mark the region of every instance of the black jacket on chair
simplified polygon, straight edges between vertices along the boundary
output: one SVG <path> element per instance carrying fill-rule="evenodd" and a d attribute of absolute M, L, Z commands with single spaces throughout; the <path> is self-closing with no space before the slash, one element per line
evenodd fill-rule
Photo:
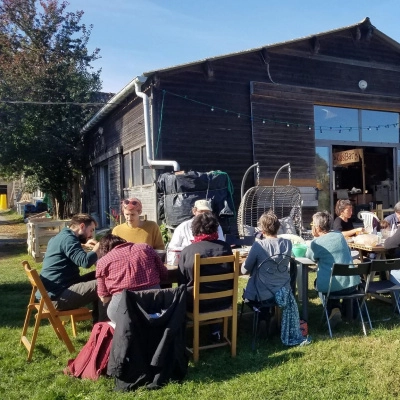
<path fill-rule="evenodd" d="M 182 381 L 187 373 L 188 365 L 188 357 L 185 338 L 186 330 L 186 289 L 185 284 L 175 288 L 138 291 L 134 292 L 124 290 L 117 311 L 116 325 L 107 372 L 109 376 L 115 376 L 117 391 L 133 390 L 140 386 L 145 386 L 150 389 L 156 389 L 166 384 L 169 380 Z"/>

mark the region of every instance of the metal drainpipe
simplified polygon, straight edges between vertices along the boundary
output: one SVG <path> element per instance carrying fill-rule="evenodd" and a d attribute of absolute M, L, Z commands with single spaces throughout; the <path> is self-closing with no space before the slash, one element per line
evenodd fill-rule
<path fill-rule="evenodd" d="M 153 160 L 151 154 L 150 125 L 150 121 L 149 114 L 150 116 L 149 105 L 149 98 L 145 93 L 141 91 L 141 86 L 145 82 L 147 78 L 143 76 L 139 76 L 134 79 L 135 89 L 136 94 L 143 99 L 144 117 L 145 132 L 146 146 L 146 155 L 149 166 L 172 166 L 175 171 L 180 171 L 180 166 L 176 161 L 168 160 Z"/>

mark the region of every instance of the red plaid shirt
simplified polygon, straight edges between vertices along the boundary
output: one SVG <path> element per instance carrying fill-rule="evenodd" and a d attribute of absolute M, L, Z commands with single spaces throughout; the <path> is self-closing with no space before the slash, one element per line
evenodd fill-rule
<path fill-rule="evenodd" d="M 97 289 L 98 296 L 104 297 L 119 293 L 124 289 L 131 290 L 143 290 L 158 284 L 163 280 L 166 280 L 168 276 L 168 270 L 164 265 L 161 259 L 151 246 L 144 244 L 125 243 L 116 247 L 99 260 L 96 267 Z"/>

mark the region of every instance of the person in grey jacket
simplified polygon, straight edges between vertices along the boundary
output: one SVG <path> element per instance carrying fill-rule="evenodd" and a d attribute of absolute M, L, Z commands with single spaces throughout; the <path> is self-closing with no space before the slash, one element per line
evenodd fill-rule
<path fill-rule="evenodd" d="M 258 225 L 262 232 L 264 239 L 257 241 L 252 245 L 247 258 L 241 269 L 242 274 L 251 274 L 244 293 L 244 298 L 251 301 L 273 301 L 275 293 L 283 287 L 285 287 L 290 290 L 290 260 L 292 249 L 292 244 L 290 240 L 276 237 L 281 223 L 273 212 L 263 213 L 259 220 Z"/>

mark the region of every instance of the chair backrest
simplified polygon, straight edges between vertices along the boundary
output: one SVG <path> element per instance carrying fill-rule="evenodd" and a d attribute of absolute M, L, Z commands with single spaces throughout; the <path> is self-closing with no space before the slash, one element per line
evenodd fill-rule
<path fill-rule="evenodd" d="M 328 297 L 330 292 L 332 283 L 333 277 L 338 276 L 366 276 L 367 278 L 365 288 L 365 292 L 367 292 L 369 284 L 370 276 L 371 265 L 371 261 L 362 263 L 354 264 L 344 264 L 334 263 L 332 268 L 328 292 Z"/>
<path fill-rule="evenodd" d="M 299 187 L 290 186 L 258 186 L 250 188 L 245 194 L 242 199 L 239 207 L 237 220 L 238 226 L 238 231 L 240 235 L 245 235 L 245 231 L 247 227 L 256 227 L 259 219 L 264 212 L 273 211 L 278 218 L 282 219 L 289 216 L 293 222 L 296 232 L 291 232 L 301 236 L 302 230 L 302 199 Z"/>
<path fill-rule="evenodd" d="M 400 270 L 400 259 L 388 259 L 384 260 L 380 259 L 381 260 L 372 260 L 371 265 L 371 272 L 382 272 L 394 270 Z"/>
<path fill-rule="evenodd" d="M 357 216 L 358 216 L 359 220 L 360 218 L 363 222 L 364 228 L 366 231 L 371 231 L 367 233 L 369 233 L 372 232 L 373 228 L 373 221 L 374 219 L 378 221 L 379 221 L 379 218 L 373 212 L 367 211 L 360 211 Z"/>
<path fill-rule="evenodd" d="M 22 264 L 34 291 L 39 291 L 43 303 L 51 314 L 55 314 L 57 312 L 41 280 L 37 270 L 31 268 L 28 261 L 23 261 Z"/>
<path fill-rule="evenodd" d="M 239 237 L 235 235 L 230 234 L 226 234 L 225 237 L 225 241 L 230 245 L 241 247 L 242 246 L 251 246 L 254 242 L 256 237 L 252 236 L 247 236 Z"/>
<path fill-rule="evenodd" d="M 193 314 L 195 315 L 199 313 L 200 307 L 200 303 L 202 300 L 206 300 L 226 298 L 232 298 L 232 306 L 237 306 L 238 279 L 239 271 L 239 252 L 234 252 L 233 255 L 213 257 L 201 258 L 199 253 L 196 253 L 194 259 L 194 276 L 193 299 Z M 208 265 L 225 264 L 223 263 L 232 263 L 232 271 L 216 275 L 201 275 L 201 266 Z M 214 282 L 228 281 L 226 280 L 232 280 L 232 289 L 218 291 L 214 291 L 210 293 L 203 293 L 201 290 L 201 284 L 205 282 L 208 286 Z"/>
<path fill-rule="evenodd" d="M 273 275 L 282 274 L 281 286 L 275 289 L 277 290 L 289 283 L 291 279 L 290 272 L 290 268 L 291 254 L 286 254 L 280 253 L 270 256 L 266 257 L 257 267 L 254 271 L 254 276 L 256 284 L 255 287 L 258 292 L 261 287 L 270 288 L 271 276 Z M 256 294 L 260 302 L 266 299 L 261 298 L 259 293 Z M 270 293 L 270 297 L 276 294 L 269 289 Z M 259 285 L 264 285 L 260 287 Z"/>

